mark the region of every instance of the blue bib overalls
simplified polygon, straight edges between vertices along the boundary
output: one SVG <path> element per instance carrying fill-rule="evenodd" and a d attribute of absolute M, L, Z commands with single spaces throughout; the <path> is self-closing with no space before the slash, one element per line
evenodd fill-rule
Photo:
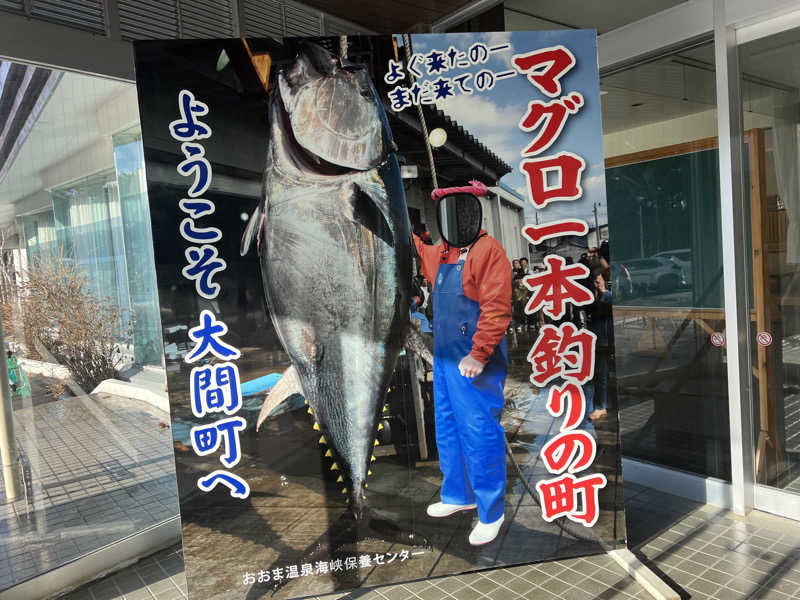
<path fill-rule="evenodd" d="M 472 341 L 480 314 L 479 304 L 463 294 L 462 277 L 467 251 L 463 249 L 457 264 L 439 264 L 433 291 L 434 315 L 433 321 L 434 341 L 434 391 L 436 434 L 440 465 L 443 475 L 441 502 L 449 504 L 477 504 L 479 520 L 487 524 L 497 521 L 504 513 L 506 470 L 504 431 L 499 421 L 504 403 L 503 389 L 508 367 L 505 337 L 501 340 L 481 374 L 472 379 L 462 376 L 458 368 L 460 360 L 472 351 Z"/>

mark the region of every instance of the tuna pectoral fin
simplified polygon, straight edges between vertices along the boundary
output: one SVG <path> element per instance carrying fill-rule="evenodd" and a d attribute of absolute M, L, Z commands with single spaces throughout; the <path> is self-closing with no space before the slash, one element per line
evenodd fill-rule
<path fill-rule="evenodd" d="M 290 366 L 267 395 L 260 410 L 257 422 L 256 430 L 258 431 L 261 425 L 279 405 L 294 395 L 299 394 L 303 394 L 299 378 L 294 366 Z"/>
<path fill-rule="evenodd" d="M 241 256 L 245 256 L 248 252 L 253 239 L 260 229 L 262 218 L 261 205 L 259 204 L 251 216 L 243 235 L 240 248 L 240 252 Z"/>
<path fill-rule="evenodd" d="M 385 192 L 377 186 L 367 186 L 363 188 L 356 183 L 352 203 L 354 220 L 369 230 L 378 238 L 382 240 L 390 247 L 394 247 L 393 233 L 387 221 L 387 217 L 381 207 L 386 204 Z M 382 191 L 384 196 L 379 196 Z"/>
<path fill-rule="evenodd" d="M 409 329 L 403 346 L 410 352 L 415 353 L 430 366 L 433 367 L 433 351 L 421 333 L 418 320 L 411 319 L 412 325 Z"/>

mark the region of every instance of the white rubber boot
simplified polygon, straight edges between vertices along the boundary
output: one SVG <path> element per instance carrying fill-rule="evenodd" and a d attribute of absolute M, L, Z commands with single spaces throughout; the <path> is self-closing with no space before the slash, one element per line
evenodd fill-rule
<path fill-rule="evenodd" d="M 477 507 L 476 503 L 465 505 L 450 504 L 439 502 L 427 506 L 427 513 L 429 517 L 439 518 L 446 517 L 454 514 L 458 512 L 476 509 Z"/>
<path fill-rule="evenodd" d="M 499 519 L 492 523 L 486 524 L 479 521 L 477 525 L 473 529 L 469 536 L 469 543 L 474 546 L 477 546 L 487 544 L 493 541 L 497 536 L 504 521 L 504 516 L 501 516 Z"/>

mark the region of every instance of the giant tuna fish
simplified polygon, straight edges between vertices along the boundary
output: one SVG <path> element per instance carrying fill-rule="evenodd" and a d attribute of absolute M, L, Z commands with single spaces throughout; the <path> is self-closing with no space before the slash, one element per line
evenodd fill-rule
<path fill-rule="evenodd" d="M 280 72 L 269 103 L 270 136 L 266 167 L 264 200 L 251 218 L 243 242 L 243 254 L 257 236 L 266 299 L 272 321 L 293 365 L 266 401 L 258 425 L 289 392 L 301 391 L 312 409 L 324 439 L 330 447 L 356 522 L 365 518 L 365 485 L 386 390 L 408 331 L 412 266 L 412 244 L 404 192 L 390 131 L 383 108 L 365 68 L 344 63 L 317 45 L 307 44 L 290 66 Z M 298 382 L 301 390 L 290 389 Z"/>

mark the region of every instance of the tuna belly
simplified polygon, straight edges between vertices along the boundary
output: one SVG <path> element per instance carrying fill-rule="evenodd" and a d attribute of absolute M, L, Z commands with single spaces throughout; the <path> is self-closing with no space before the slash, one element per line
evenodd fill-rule
<path fill-rule="evenodd" d="M 359 498 L 372 452 L 375 432 L 382 402 L 401 342 L 395 334 L 404 315 L 398 301 L 399 291 L 396 260 L 393 247 L 369 228 L 352 218 L 345 206 L 332 206 L 330 194 L 325 194 L 326 202 L 316 202 L 314 196 L 271 206 L 266 220 L 262 264 L 266 296 L 276 330 L 298 373 L 304 393 L 312 408 L 353 497 Z"/>

